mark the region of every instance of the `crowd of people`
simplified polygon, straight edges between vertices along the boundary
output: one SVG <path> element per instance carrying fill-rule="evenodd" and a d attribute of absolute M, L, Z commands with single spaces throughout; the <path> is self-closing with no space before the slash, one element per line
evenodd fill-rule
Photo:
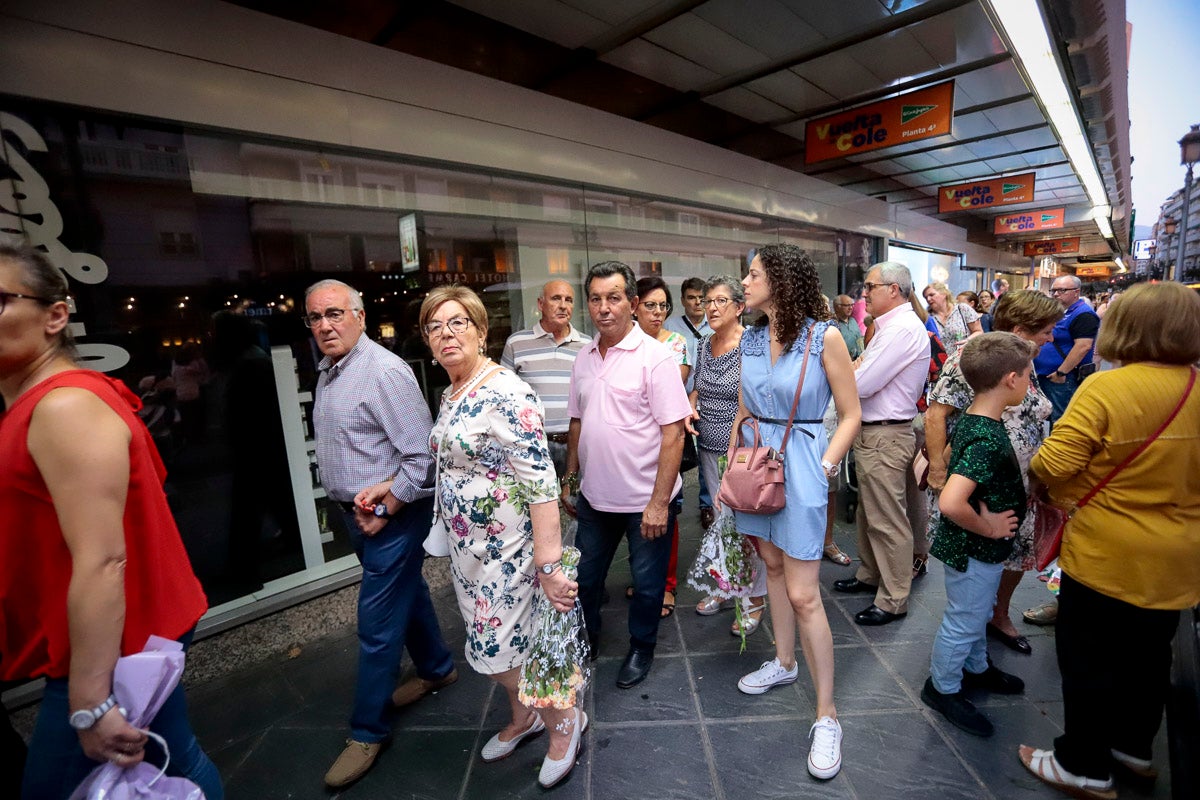
<path fill-rule="evenodd" d="M 1066 729 L 1049 750 L 1022 746 L 1018 757 L 1040 779 L 1081 797 L 1114 798 L 1113 770 L 1152 777 L 1151 744 L 1160 725 L 1177 611 L 1200 602 L 1200 394 L 1192 391 L 1200 348 L 1200 296 L 1177 284 L 1140 284 L 1109 305 L 1102 324 L 1072 275 L 1056 277 L 1049 295 L 1029 289 L 959 293 L 938 282 L 918 293 L 904 264 L 883 261 L 867 270 L 859 298 L 825 295 L 813 260 L 794 245 L 772 244 L 756 250 L 744 278 L 688 279 L 678 319 L 668 284 L 613 260 L 591 266 L 581 288 L 594 337 L 573 328 L 574 288 L 558 279 L 542 287 L 538 323 L 509 337 L 499 364 L 487 358 L 488 314 L 476 293 L 453 284 L 432 290 L 420 306 L 419 333 L 450 381 L 434 418 L 407 363 L 369 338 L 362 297 L 347 283 L 324 279 L 306 290 L 304 319 L 321 354 L 313 417 L 320 474 L 364 569 L 358 601 L 358 671 L 346 745 L 324 777 L 329 788 L 347 787 L 373 767 L 391 733 L 393 711 L 454 683 L 459 675 L 420 569 L 426 554 L 447 558 L 466 636 L 465 662 L 503 687 L 512 717 L 481 749 L 483 762 L 497 761 L 544 731 L 549 742 L 538 780 L 547 789 L 570 776 L 590 721 L 581 706 L 527 708 L 517 688 L 537 613 L 581 609 L 591 659 L 598 655 L 608 572 L 623 541 L 630 559 L 626 650 L 615 681 L 620 690 L 640 685 L 652 670 L 661 621 L 673 612 L 685 449 L 698 463 L 704 525 L 718 514 L 722 461 L 747 419 L 782 457 L 787 501 L 773 514 L 732 511 L 737 531 L 753 542 L 757 578 L 731 631 L 748 636 L 770 619 L 775 656 L 737 681 L 739 691 L 753 696 L 798 681 L 802 653 L 816 700 L 806 765 L 814 778 L 831 779 L 842 769 L 842 728 L 837 714 L 832 637 L 819 583 L 819 562 L 853 563 L 831 539 L 834 499 L 852 462 L 858 490 L 856 572 L 831 584 L 833 591 L 870 597 L 853 619 L 862 626 L 903 624 L 912 587 L 933 556 L 944 564 L 947 604 L 933 644 L 921 700 L 967 734 L 991 736 L 994 726 L 963 689 L 1020 694 L 1024 681 L 997 668 L 988 657 L 988 638 L 1023 654 L 1033 650 L 1011 621 L 1012 592 L 1034 564 L 1037 501 L 1075 510 L 1063 535 L 1056 638 Z M 187 643 L 207 605 L 165 504 L 161 464 L 129 390 L 72 360 L 65 281 L 41 254 L 26 247 L 0 247 L 0 386 L 7 411 L 0 419 L 0 502 L 21 512 L 0 518 L 0 584 L 7 595 L 0 680 L 49 678 L 24 775 L 26 798 L 66 798 L 96 761 L 133 765 L 155 746 L 114 707 L 111 672 L 118 657 L 141 649 L 150 632 Z M 213 800 L 222 797 L 219 777 L 189 730 L 183 690 L 178 688 L 151 727 L 171 745 L 171 773 L 189 777 Z M 560 510 L 577 520 L 578 576 L 565 572 Z M 712 616 L 730 605 L 720 597 L 704 597 L 694 612 Z M 408 649 L 416 674 L 399 682 L 403 650 Z M 1096 358 L 1121 367 L 1092 375 Z"/>

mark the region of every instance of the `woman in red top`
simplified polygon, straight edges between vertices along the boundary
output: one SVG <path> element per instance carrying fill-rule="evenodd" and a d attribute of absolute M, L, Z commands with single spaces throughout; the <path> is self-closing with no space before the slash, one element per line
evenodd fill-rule
<path fill-rule="evenodd" d="M 23 797 L 29 800 L 65 798 L 100 761 L 130 767 L 143 759 L 147 736 L 128 724 L 112 700 L 112 674 L 117 657 L 142 650 L 150 633 L 187 642 L 208 604 L 191 568 L 161 488 L 165 472 L 147 430 L 135 414 L 138 401 L 122 384 L 75 365 L 68 323 L 67 285 L 61 273 L 37 250 L 0 244 L 0 389 L 6 410 L 0 421 L 0 597 L 0 680 L 48 679 L 25 769 Z M 211 800 L 223 798 L 219 775 L 190 732 L 182 687 L 177 687 L 150 727 L 165 738 L 171 751 L 170 773 L 190 777 Z"/>

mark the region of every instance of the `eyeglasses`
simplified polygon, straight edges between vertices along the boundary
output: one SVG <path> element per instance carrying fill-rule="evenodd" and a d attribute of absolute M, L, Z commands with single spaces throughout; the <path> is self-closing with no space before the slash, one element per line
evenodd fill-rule
<path fill-rule="evenodd" d="M 0 314 L 2 314 L 9 299 L 29 299 L 47 305 L 57 302 L 47 298 L 18 293 L 0 292 Z"/>
<path fill-rule="evenodd" d="M 454 334 L 460 334 L 465 332 L 472 323 L 469 318 L 461 316 L 457 316 L 451 318 L 444 323 L 435 321 L 427 323 L 424 327 L 424 331 L 427 336 L 431 338 L 441 333 L 444 327 Z"/>
<path fill-rule="evenodd" d="M 706 308 L 714 306 L 720 309 L 725 307 L 732 302 L 730 298 L 724 296 L 708 299 L 706 299 L 701 302 L 702 306 Z"/>
<path fill-rule="evenodd" d="M 1057 295 L 1073 291 L 1078 291 L 1078 289 L 1074 287 L 1069 287 L 1067 288 L 1051 288 L 1050 293 L 1052 295 Z"/>
<path fill-rule="evenodd" d="M 864 293 L 868 294 L 876 288 L 892 285 L 898 286 L 899 284 L 895 282 L 880 283 L 864 282 L 863 287 Z"/>
<path fill-rule="evenodd" d="M 848 302 L 850 303 L 837 303 L 836 305 L 839 307 L 853 307 L 854 303 L 852 302 Z"/>
<path fill-rule="evenodd" d="M 643 302 L 639 305 L 649 311 L 654 312 L 660 311 L 669 312 L 671 308 L 670 304 L 666 302 Z"/>
<path fill-rule="evenodd" d="M 347 312 L 346 310 L 337 308 L 330 308 L 323 314 L 315 312 L 305 315 L 301 320 L 306 327 L 315 328 L 319 326 L 322 320 L 326 320 L 335 325 L 340 324 L 343 320 Z M 349 313 L 353 313 L 356 309 L 351 309 Z"/>

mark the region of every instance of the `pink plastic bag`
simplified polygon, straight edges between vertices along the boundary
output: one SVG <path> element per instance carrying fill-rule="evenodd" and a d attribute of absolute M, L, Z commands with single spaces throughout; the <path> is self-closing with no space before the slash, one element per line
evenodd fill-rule
<path fill-rule="evenodd" d="M 151 635 L 142 652 L 118 659 L 113 673 L 113 692 L 130 725 L 145 730 L 181 679 L 184 669 L 185 655 L 179 642 Z M 71 796 L 69 800 L 204 800 L 204 794 L 196 784 L 184 778 L 164 776 L 171 755 L 164 739 L 146 729 L 146 734 L 158 742 L 167 756 L 162 768 L 143 762 L 126 769 L 110 763 L 101 765 L 91 772 Z"/>

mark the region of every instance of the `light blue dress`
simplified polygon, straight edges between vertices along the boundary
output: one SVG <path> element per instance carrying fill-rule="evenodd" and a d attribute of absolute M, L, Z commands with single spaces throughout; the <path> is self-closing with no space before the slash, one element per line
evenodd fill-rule
<path fill-rule="evenodd" d="M 820 462 L 829 442 L 822 421 L 832 395 L 821 358 L 829 322 L 817 322 L 813 331 L 808 366 L 795 419 L 810 422 L 795 423 L 784 454 L 786 506 L 773 515 L 757 515 L 734 512 L 739 532 L 770 541 L 793 558 L 807 561 L 820 560 L 823 549 L 829 484 Z M 800 375 L 810 319 L 804 322 L 800 338 L 771 365 L 768 330 L 765 326 L 746 329 L 742 339 L 742 400 L 748 411 L 758 419 L 787 420 Z M 783 439 L 784 425 L 760 422 L 759 427 L 766 444 L 779 449 Z"/>

